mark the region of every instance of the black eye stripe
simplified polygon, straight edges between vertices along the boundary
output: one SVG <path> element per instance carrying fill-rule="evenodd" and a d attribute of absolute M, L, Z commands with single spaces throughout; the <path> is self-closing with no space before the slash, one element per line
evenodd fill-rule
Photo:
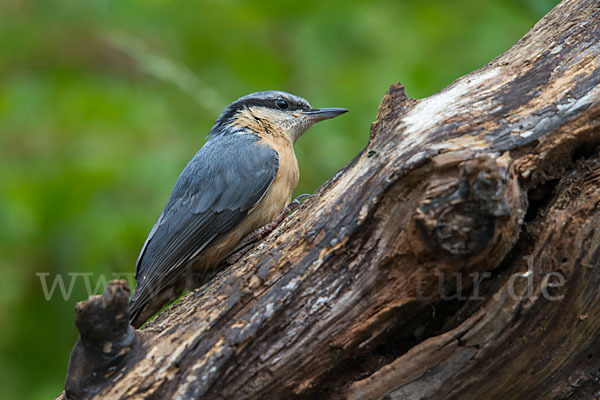
<path fill-rule="evenodd" d="M 234 113 L 244 108 L 257 107 L 262 107 L 274 109 L 279 110 L 283 109 L 292 111 L 297 110 L 303 110 L 311 108 L 307 104 L 303 103 L 298 103 L 282 98 L 271 98 L 269 99 L 248 99 L 244 101 L 235 103 L 229 106 L 229 112 Z M 287 108 L 281 108 L 276 104 L 281 100 L 287 103 Z"/>

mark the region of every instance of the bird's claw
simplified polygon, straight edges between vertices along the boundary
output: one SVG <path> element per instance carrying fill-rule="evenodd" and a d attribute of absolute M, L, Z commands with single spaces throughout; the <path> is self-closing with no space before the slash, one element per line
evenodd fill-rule
<path fill-rule="evenodd" d="M 306 194 L 301 194 L 298 196 L 291 202 L 287 205 L 284 211 L 285 212 L 287 212 L 285 216 L 281 220 L 288 216 L 298 208 L 302 203 L 302 201 L 311 196 L 308 194 L 304 193 Z M 278 215 L 278 217 L 276 220 L 280 217 Z"/>
<path fill-rule="evenodd" d="M 275 230 L 280 225 L 282 221 L 296 210 L 302 203 L 302 201 L 310 196 L 310 194 L 301 194 L 288 204 L 284 210 L 270 223 L 260 228 L 246 236 L 236 247 L 228 257 L 226 261 L 228 264 L 232 264 L 241 258 L 240 252 L 249 245 L 261 240 Z"/>

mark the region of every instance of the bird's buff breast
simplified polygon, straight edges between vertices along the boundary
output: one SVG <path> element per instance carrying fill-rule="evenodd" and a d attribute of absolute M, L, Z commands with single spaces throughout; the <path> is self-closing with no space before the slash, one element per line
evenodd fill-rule
<path fill-rule="evenodd" d="M 297 160 L 294 152 L 292 143 L 287 137 L 279 136 L 264 135 L 263 138 L 255 145 L 262 146 L 267 145 L 275 150 L 279 156 L 279 167 L 276 175 L 271 185 L 265 195 L 252 211 L 251 214 L 258 214 L 256 218 L 258 226 L 255 229 L 264 225 L 270 222 L 286 207 L 290 200 L 299 178 L 299 172 Z"/>
<path fill-rule="evenodd" d="M 224 237 L 219 238 L 216 244 L 208 247 L 205 251 L 200 253 L 198 259 L 193 262 L 193 269 L 198 272 L 213 268 L 224 258 L 228 256 L 240 241 L 246 236 L 261 227 L 273 221 L 285 208 L 290 201 L 299 178 L 299 171 L 296 157 L 291 143 L 286 137 L 275 137 L 268 135 L 255 144 L 259 146 L 267 145 L 274 149 L 279 154 L 279 166 L 278 171 L 271 185 L 263 197 L 249 212 L 247 217 L 231 232 Z"/>

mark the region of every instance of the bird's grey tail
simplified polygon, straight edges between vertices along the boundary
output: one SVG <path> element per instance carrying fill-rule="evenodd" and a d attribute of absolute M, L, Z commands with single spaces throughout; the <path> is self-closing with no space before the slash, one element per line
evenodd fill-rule
<path fill-rule="evenodd" d="M 185 282 L 182 280 L 164 288 L 157 293 L 152 293 L 145 287 L 141 286 L 137 286 L 129 302 L 129 316 L 130 324 L 136 328 L 140 327 L 154 315 L 160 311 L 166 305 L 170 304 L 178 298 L 183 291 Z"/>
<path fill-rule="evenodd" d="M 129 302 L 129 321 L 132 326 L 137 329 L 146 321 L 141 319 L 141 311 L 145 308 L 145 304 L 138 300 L 137 301 L 138 296 L 135 290 Z"/>

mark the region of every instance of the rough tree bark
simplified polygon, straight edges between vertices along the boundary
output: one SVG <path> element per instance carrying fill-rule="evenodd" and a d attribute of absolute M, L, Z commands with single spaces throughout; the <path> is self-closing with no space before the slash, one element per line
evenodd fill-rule
<path fill-rule="evenodd" d="M 190 294 L 141 331 L 132 332 L 123 321 L 126 293 L 119 283 L 112 283 L 106 295 L 78 304 L 77 323 L 81 336 L 73 352 L 66 385 L 71 398 L 139 398 L 282 399 L 286 398 L 409 399 L 584 399 L 600 392 L 600 28 L 600 2 L 596 0 L 564 0 L 506 53 L 427 99 L 408 99 L 401 84 L 393 85 L 383 99 L 366 148 L 330 180 L 274 232 L 200 290 Z"/>

